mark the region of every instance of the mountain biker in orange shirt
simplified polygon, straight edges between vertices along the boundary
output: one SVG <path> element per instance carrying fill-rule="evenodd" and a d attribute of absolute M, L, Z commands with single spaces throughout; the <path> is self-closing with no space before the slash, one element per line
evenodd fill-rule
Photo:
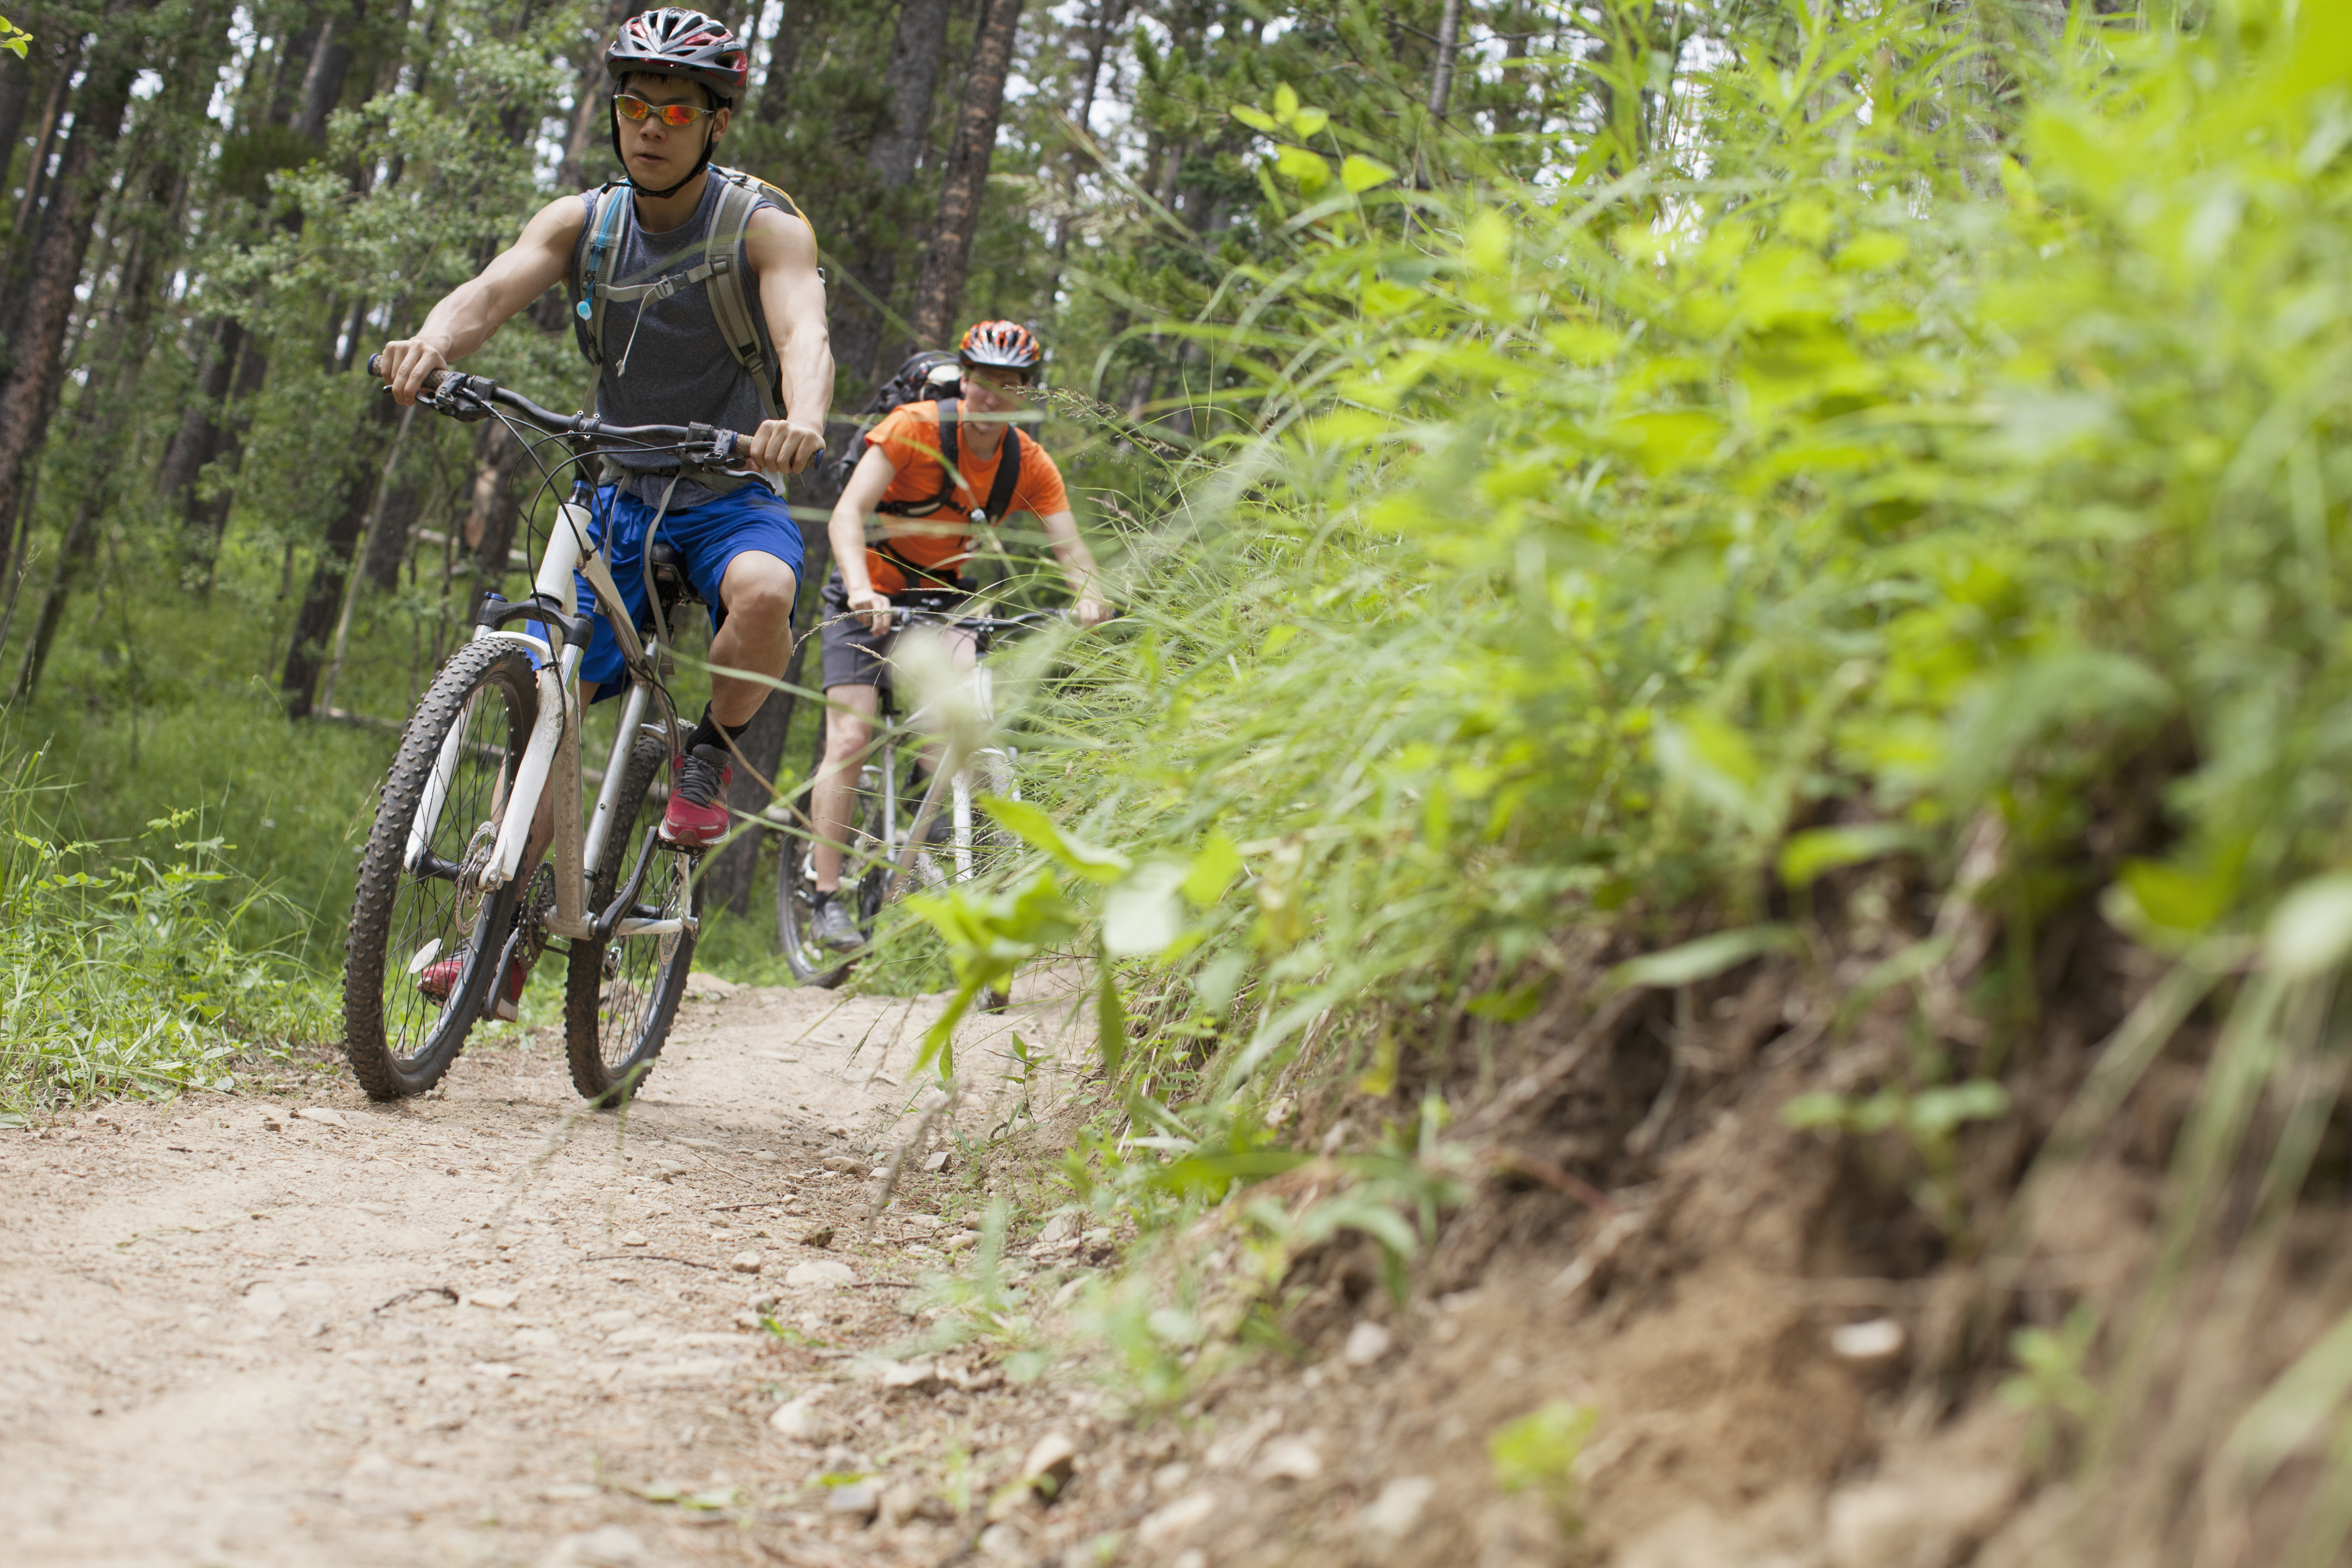
<path fill-rule="evenodd" d="M 1070 584 L 1077 623 L 1092 628 L 1114 613 L 1099 589 L 1097 568 L 1076 527 L 1058 468 L 1042 448 L 1011 424 L 1043 360 L 1035 335 L 1013 321 L 985 321 L 970 328 L 960 343 L 961 396 L 946 403 L 918 400 L 899 406 L 866 435 L 866 448 L 832 514 L 829 528 L 835 566 L 823 595 L 822 679 L 828 704 L 825 760 L 812 790 L 816 938 L 835 948 L 855 948 L 861 941 L 854 912 L 837 892 L 855 772 L 872 740 L 881 683 L 891 651 L 891 594 L 963 595 L 971 590 L 961 574 L 975 526 L 1019 510 L 1035 516 Z M 950 653 L 959 668 L 971 667 L 974 649 L 969 635 L 949 634 Z M 880 536 L 868 543 L 866 521 L 877 513 L 884 520 Z M 943 459 L 951 450 L 958 474 L 950 483 Z"/>

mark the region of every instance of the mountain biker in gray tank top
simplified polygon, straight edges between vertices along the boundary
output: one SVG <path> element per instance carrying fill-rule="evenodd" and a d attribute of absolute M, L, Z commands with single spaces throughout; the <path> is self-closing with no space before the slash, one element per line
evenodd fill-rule
<path fill-rule="evenodd" d="M 699 288 L 681 287 L 675 292 L 611 305 L 605 312 L 596 405 L 599 417 L 627 425 L 700 423 L 738 431 L 754 431 L 764 417 L 761 392 L 736 363 Z M 719 203 L 720 183 L 706 178 L 701 200 L 686 224 L 666 232 L 650 233 L 635 214 L 624 215 L 605 265 L 612 284 L 629 289 L 688 272 L 700 264 L 708 235 Z M 583 192 L 583 227 L 574 249 L 572 277 L 580 277 L 599 203 L 626 193 Z M 674 509 L 698 505 L 718 493 L 690 479 L 681 479 L 670 501 Z M 646 474 L 675 469 L 676 459 L 660 454 L 624 454 L 617 462 Z M 665 483 L 638 477 L 625 486 L 637 498 L 658 504 Z M 756 197 L 755 209 L 799 218 L 762 195 Z M 743 246 L 736 246 L 735 266 L 744 267 Z"/>
<path fill-rule="evenodd" d="M 678 549 L 715 621 L 709 662 L 746 675 L 713 673 L 710 701 L 686 746 L 660 831 L 672 843 L 708 847 L 727 833 L 730 749 L 787 665 L 803 541 L 778 489 L 819 457 L 834 374 L 814 233 L 785 196 L 711 163 L 748 79 L 747 54 L 731 31 L 701 12 L 667 6 L 628 18 L 605 53 L 614 150 L 627 180 L 550 203 L 530 220 L 517 243 L 434 307 L 415 336 L 386 344 L 382 365 L 397 402 L 413 405 L 427 374 L 478 350 L 501 323 L 569 279 L 583 322 L 602 313 L 602 332 L 582 345 L 599 372 L 597 407 L 605 416 L 635 423 L 703 423 L 749 433 L 748 460 L 773 482 L 708 483 L 695 475 L 635 472 L 625 487 L 601 482 L 591 510 L 631 614 L 646 617 L 642 567 L 649 532 Z M 698 268 L 723 183 L 762 194 L 734 247 L 732 289 L 688 278 Z M 596 307 L 579 296 L 591 211 L 612 201 L 629 204 L 592 279 Z M 583 701 L 620 676 L 618 651 L 602 621 L 579 669 Z M 719 327 L 723 309 L 749 318 L 761 342 L 732 350 Z M 527 855 L 533 864 L 552 827 L 543 816 Z"/>

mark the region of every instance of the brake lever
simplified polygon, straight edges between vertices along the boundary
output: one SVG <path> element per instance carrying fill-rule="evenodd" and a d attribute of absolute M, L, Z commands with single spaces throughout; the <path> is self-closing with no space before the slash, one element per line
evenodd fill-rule
<path fill-rule="evenodd" d="M 460 422 L 478 422 L 488 418 L 492 412 L 487 395 L 476 388 L 483 378 L 453 374 L 446 378 L 436 390 L 420 395 L 419 401 Z M 490 388 L 495 389 L 496 383 L 488 383 Z"/>

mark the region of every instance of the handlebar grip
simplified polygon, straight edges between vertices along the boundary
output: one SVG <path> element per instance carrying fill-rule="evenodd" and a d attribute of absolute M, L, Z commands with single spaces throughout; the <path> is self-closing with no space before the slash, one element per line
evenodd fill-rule
<path fill-rule="evenodd" d="M 442 382 L 456 373 L 445 368 L 427 373 L 421 390 L 427 393 L 436 392 Z M 381 368 L 383 356 L 379 353 L 371 355 L 367 363 L 367 369 L 371 374 L 383 380 L 384 374 Z"/>

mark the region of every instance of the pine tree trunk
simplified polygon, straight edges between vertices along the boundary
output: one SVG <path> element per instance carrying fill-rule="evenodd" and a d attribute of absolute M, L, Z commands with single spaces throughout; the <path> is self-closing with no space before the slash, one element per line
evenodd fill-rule
<path fill-rule="evenodd" d="M 882 351 L 898 336 L 872 301 L 888 303 L 897 289 L 900 254 L 898 237 L 910 206 L 907 195 L 929 137 L 933 102 L 945 54 L 950 11 L 950 0 L 907 0 L 900 9 L 884 79 L 891 107 L 868 141 L 866 163 L 879 190 L 879 199 L 868 208 L 862 229 L 846 249 L 850 277 L 864 287 L 838 290 L 831 341 L 843 387 L 865 387 L 883 374 Z"/>
<path fill-rule="evenodd" d="M 772 126 L 781 122 L 791 105 L 791 89 L 809 31 L 808 19 L 801 14 L 810 8 L 799 0 L 786 0 L 780 12 L 777 28 L 770 41 L 766 66 L 753 108 L 759 123 Z"/>
<path fill-rule="evenodd" d="M 917 288 L 910 324 L 919 345 L 932 346 L 947 342 L 962 300 L 971 247 L 994 146 L 1024 0 L 989 0 L 976 41 L 943 181 L 936 221 Z"/>
<path fill-rule="evenodd" d="M 140 62 L 142 29 L 130 6 L 118 5 L 108 15 L 111 33 L 74 100 L 74 125 L 59 160 L 51 198 L 46 203 L 32 244 L 8 374 L 0 383 L 0 518 L 15 519 L 66 369 L 62 351 L 96 217 L 107 187 L 107 162 L 119 140 Z"/>
<path fill-rule="evenodd" d="M 34 71 L 28 62 L 5 50 L 0 50 L 0 181 L 4 181 L 13 163 L 35 89 Z"/>
<path fill-rule="evenodd" d="M 327 527 L 311 575 L 292 627 L 281 679 L 281 695 L 289 718 L 299 720 L 312 713 L 318 682 L 341 605 L 345 582 L 375 497 L 374 482 L 383 449 L 400 412 L 387 398 L 372 405 L 361 445 L 370 459 L 362 471 L 346 474 L 337 511 Z"/>
<path fill-rule="evenodd" d="M 559 190 L 574 190 L 603 182 L 602 171 L 609 163 L 610 89 L 603 59 L 604 48 L 625 20 L 637 9 L 631 0 L 608 0 L 598 35 L 585 54 L 578 82 L 564 155 L 558 175 Z"/>

